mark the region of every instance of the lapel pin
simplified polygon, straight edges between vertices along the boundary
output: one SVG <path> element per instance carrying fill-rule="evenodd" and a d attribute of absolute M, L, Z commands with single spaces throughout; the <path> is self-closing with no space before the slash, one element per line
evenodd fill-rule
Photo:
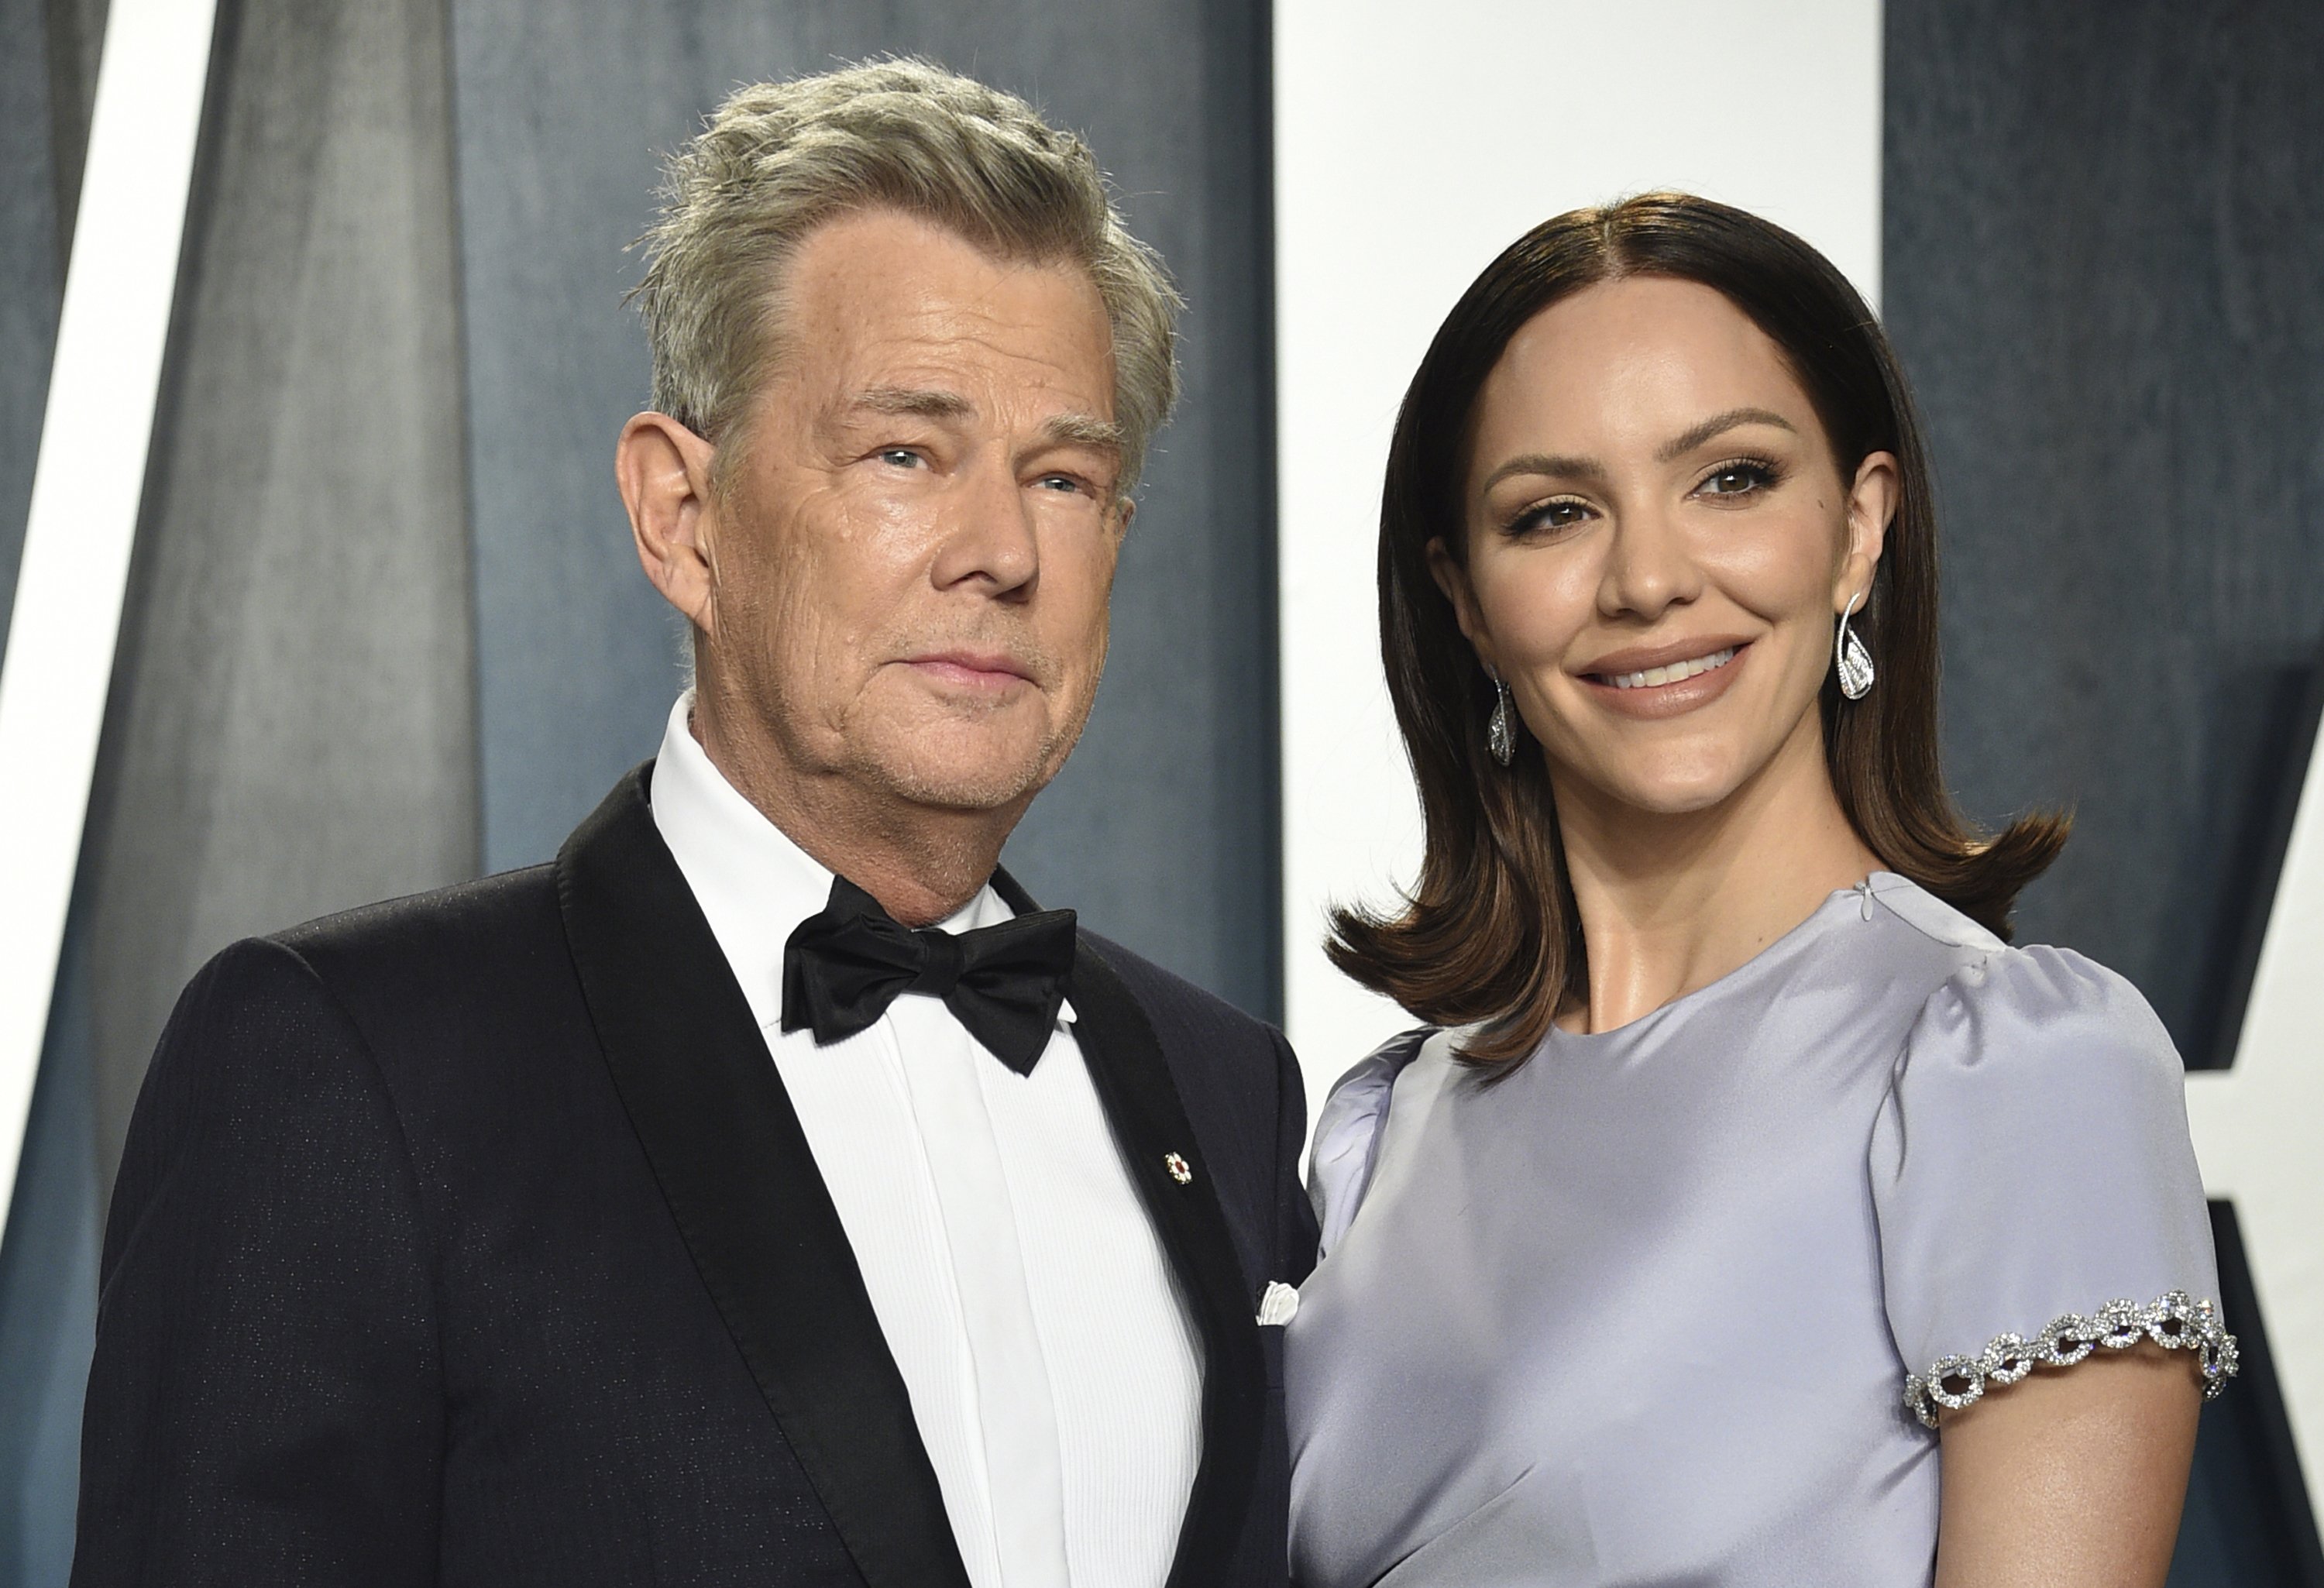
<path fill-rule="evenodd" d="M 1164 1164 L 1174 1181 L 1182 1186 L 1192 1183 L 1193 1174 L 1187 1160 L 1179 1153 L 1175 1151 L 1165 1154 Z"/>

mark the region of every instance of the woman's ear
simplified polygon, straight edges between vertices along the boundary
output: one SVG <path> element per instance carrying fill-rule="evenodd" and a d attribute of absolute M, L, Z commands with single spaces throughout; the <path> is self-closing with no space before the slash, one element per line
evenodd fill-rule
<path fill-rule="evenodd" d="M 1885 544 L 1886 533 L 1894 518 L 1901 497 L 1901 475 L 1894 454 L 1881 450 L 1868 455 L 1860 462 L 1849 491 L 1847 506 L 1848 546 L 1834 587 L 1835 614 L 1853 605 L 1859 613 L 1868 603 L 1868 595 Z"/>
<path fill-rule="evenodd" d="M 646 576 L 666 600 L 704 634 L 714 633 L 716 585 L 714 545 L 716 513 L 709 484 L 715 451 L 710 443 L 669 416 L 650 411 L 636 414 L 625 425 L 616 446 L 616 484 L 632 523 L 635 547 Z"/>
<path fill-rule="evenodd" d="M 1477 653 L 1481 663 L 1497 678 L 1501 675 L 1489 652 L 1489 642 L 1477 612 L 1473 591 L 1466 568 L 1452 558 L 1442 537 L 1431 538 L 1425 549 L 1429 569 L 1434 583 L 1454 609 L 1457 625 Z"/>

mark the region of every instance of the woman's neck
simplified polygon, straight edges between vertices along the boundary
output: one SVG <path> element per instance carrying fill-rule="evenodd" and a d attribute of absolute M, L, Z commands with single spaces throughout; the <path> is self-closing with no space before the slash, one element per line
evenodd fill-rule
<path fill-rule="evenodd" d="M 1809 917 L 1832 891 L 1857 884 L 1881 863 L 1851 827 L 1839 804 L 1825 764 L 1820 724 L 1811 716 L 1761 771 L 1715 808 L 1676 815 L 1646 811 L 1554 775 L 1567 865 L 1582 922 L 1588 959 L 1589 1005 L 1560 1015 L 1560 1024 L 1569 1029 L 1600 1032 L 1623 1026 L 1734 971 Z"/>

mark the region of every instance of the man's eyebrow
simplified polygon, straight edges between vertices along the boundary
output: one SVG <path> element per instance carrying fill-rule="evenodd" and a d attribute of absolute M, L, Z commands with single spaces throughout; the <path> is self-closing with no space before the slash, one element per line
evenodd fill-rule
<path fill-rule="evenodd" d="M 974 417 L 975 406 L 960 394 L 942 389 L 871 387 L 857 394 L 852 405 L 857 411 L 954 421 Z M 1053 443 L 1084 446 L 1119 453 L 1125 450 L 1126 433 L 1120 424 L 1088 414 L 1072 413 L 1054 417 L 1042 426 L 1046 437 Z"/>
<path fill-rule="evenodd" d="M 1702 421 L 1664 445 L 1655 454 L 1657 462 L 1669 463 L 1729 430 L 1748 424 L 1768 425 L 1797 435 L 1796 427 L 1780 414 L 1767 409 L 1746 406 L 1729 410 Z"/>
<path fill-rule="evenodd" d="M 1084 447 L 1120 454 L 1126 449 L 1126 431 L 1118 423 L 1086 414 L 1071 413 L 1055 417 L 1046 422 L 1043 428 L 1046 435 L 1053 443 Z"/>
<path fill-rule="evenodd" d="M 857 394 L 852 407 L 878 413 L 955 420 L 973 416 L 974 405 L 959 394 L 941 390 L 891 387 L 872 387 Z"/>

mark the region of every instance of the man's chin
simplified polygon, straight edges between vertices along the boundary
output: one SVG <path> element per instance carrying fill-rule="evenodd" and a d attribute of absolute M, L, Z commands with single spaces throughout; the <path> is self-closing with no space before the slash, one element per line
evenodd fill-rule
<path fill-rule="evenodd" d="M 899 758 L 876 768 L 874 777 L 896 796 L 914 805 L 965 815 L 999 811 L 1023 804 L 1049 782 L 1063 757 L 1019 752 L 972 757 L 919 755 Z"/>
<path fill-rule="evenodd" d="M 1063 733 L 1048 712 L 1019 708 L 985 713 L 899 712 L 854 742 L 856 778 L 912 805 L 965 815 L 1019 808 L 1055 777 L 1078 737 L 1079 722 Z"/>

